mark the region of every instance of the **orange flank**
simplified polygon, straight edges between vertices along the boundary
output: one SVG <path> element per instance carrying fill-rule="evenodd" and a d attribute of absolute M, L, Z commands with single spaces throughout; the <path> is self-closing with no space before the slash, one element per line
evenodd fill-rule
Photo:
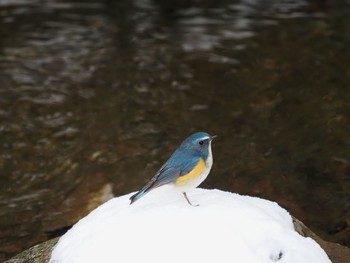
<path fill-rule="evenodd" d="M 197 164 L 193 169 L 193 170 L 186 174 L 178 177 L 175 184 L 177 185 L 175 186 L 181 186 L 186 184 L 190 181 L 197 179 L 203 172 L 205 167 L 205 163 L 203 159 L 201 157 Z"/>

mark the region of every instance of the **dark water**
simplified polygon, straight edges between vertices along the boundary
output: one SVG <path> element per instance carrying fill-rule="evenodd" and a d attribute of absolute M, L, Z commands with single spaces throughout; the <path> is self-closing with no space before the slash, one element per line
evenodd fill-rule
<path fill-rule="evenodd" d="M 213 147 L 214 167 L 203 187 L 220 189 L 267 198 L 276 201 L 326 239 L 350 246 L 350 19 L 350 5 L 348 1 L 249 0 L 243 1 L 156 1 L 146 0 L 124 1 L 73 1 L 1 0 L 0 8 L 0 260 L 58 234 L 99 204 L 110 198 L 137 190 L 152 176 L 183 138 L 192 132 L 202 130 L 219 136 Z"/>

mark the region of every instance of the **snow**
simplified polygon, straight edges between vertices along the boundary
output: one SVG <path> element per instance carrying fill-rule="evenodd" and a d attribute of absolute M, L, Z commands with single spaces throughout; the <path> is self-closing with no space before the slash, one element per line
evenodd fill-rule
<path fill-rule="evenodd" d="M 196 207 L 190 206 L 181 194 L 170 187 L 165 186 L 152 191 L 133 204 L 129 205 L 130 194 L 112 199 L 99 207 L 77 223 L 74 227 L 61 237 L 51 256 L 50 263 L 56 263 L 121 262 L 125 263 L 148 262 L 156 263 L 173 262 L 207 262 L 230 263 L 234 262 L 255 263 L 270 263 L 274 262 L 289 263 L 321 263 L 331 262 L 326 254 L 316 242 L 310 238 L 305 238 L 294 231 L 292 219 L 288 212 L 274 202 L 254 197 L 244 196 L 228 192 L 217 190 L 196 189 L 188 192 L 188 196 L 193 204 L 201 204 Z"/>

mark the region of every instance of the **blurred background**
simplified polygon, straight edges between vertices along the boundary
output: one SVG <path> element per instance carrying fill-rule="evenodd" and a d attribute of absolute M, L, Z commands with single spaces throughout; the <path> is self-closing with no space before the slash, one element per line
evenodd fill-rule
<path fill-rule="evenodd" d="M 138 190 L 149 180 L 184 138 L 194 131 L 205 131 L 219 136 L 213 144 L 214 164 L 212 172 L 202 186 L 270 199 L 279 203 L 324 239 L 350 246 L 350 3 L 346 0 L 123 0 L 116 1 L 70 0 L 0 0 L 0 261 L 37 243 L 59 235 L 94 208 L 108 199 Z"/>

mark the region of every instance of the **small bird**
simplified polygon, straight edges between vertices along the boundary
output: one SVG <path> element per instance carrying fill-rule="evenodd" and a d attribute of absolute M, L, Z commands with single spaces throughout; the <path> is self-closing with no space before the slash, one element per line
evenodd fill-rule
<path fill-rule="evenodd" d="M 130 205 L 150 191 L 158 187 L 169 184 L 174 185 L 177 190 L 181 191 L 189 204 L 194 207 L 187 196 L 186 192 L 191 189 L 193 189 L 200 185 L 207 177 L 211 169 L 213 162 L 211 143 L 216 136 L 212 136 L 205 132 L 197 132 L 186 138 L 150 181 L 137 193 L 130 197 Z"/>

